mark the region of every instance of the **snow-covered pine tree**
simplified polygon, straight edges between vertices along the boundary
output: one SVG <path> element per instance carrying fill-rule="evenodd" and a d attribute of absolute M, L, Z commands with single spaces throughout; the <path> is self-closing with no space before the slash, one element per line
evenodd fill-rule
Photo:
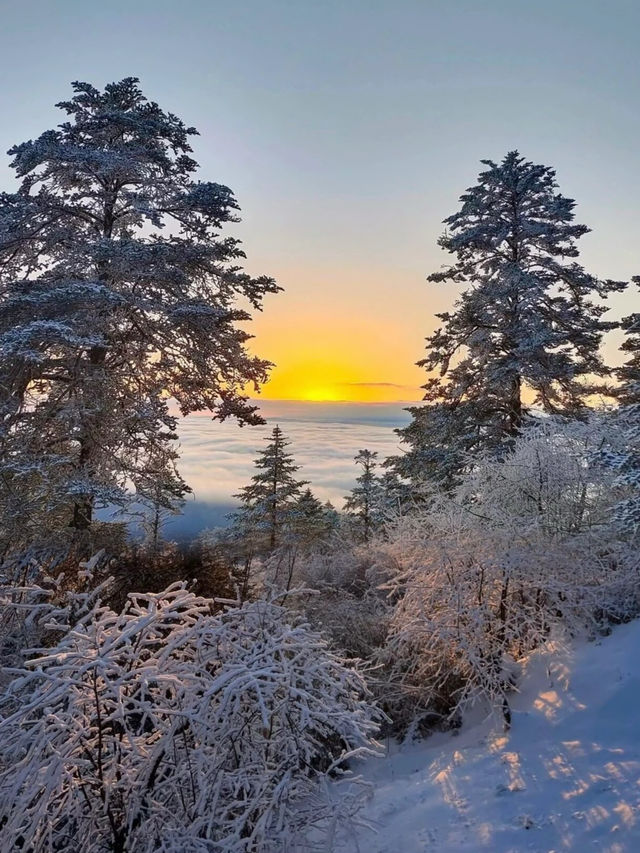
<path fill-rule="evenodd" d="M 260 309 L 264 295 L 279 290 L 271 278 L 248 276 L 237 264 L 244 255 L 237 240 L 220 235 L 223 225 L 237 220 L 238 205 L 227 186 L 196 180 L 189 139 L 198 132 L 145 98 L 135 78 L 126 78 L 100 91 L 87 83 L 73 83 L 74 97 L 57 105 L 69 116 L 58 128 L 12 148 L 13 166 L 22 182 L 17 193 L 0 197 L 0 400 L 3 480 L 15 492 L 24 484 L 37 505 L 70 505 L 67 522 L 78 530 L 90 526 L 96 506 L 128 501 L 126 485 L 148 492 L 157 473 L 147 459 L 163 454 L 174 433 L 176 419 L 167 411 L 166 396 L 174 397 L 183 413 L 208 409 L 219 420 L 232 416 L 245 423 L 262 422 L 242 389 L 265 381 L 269 363 L 248 354 L 245 345 L 250 335 L 237 325 L 251 318 L 247 308 Z"/>
<path fill-rule="evenodd" d="M 377 466 L 377 458 L 378 454 L 367 449 L 361 449 L 354 458 L 355 464 L 362 467 L 362 472 L 356 479 L 356 484 L 345 500 L 344 511 L 356 519 L 361 534 L 364 542 L 368 542 L 374 528 L 379 520 L 380 510 L 379 504 L 381 497 L 381 485 L 375 473 Z"/>
<path fill-rule="evenodd" d="M 603 332 L 616 324 L 602 320 L 606 308 L 596 300 L 625 287 L 623 283 L 595 279 L 575 259 L 579 254 L 576 241 L 590 229 L 574 222 L 574 201 L 558 193 L 554 169 L 527 161 L 516 151 L 511 151 L 498 163 L 487 160 L 476 184 L 462 195 L 460 210 L 445 220 L 447 229 L 439 244 L 456 257 L 454 263 L 429 277 L 429 281 L 467 285 L 453 311 L 439 314 L 442 325 L 427 341 L 428 355 L 418 364 L 435 373 L 424 385 L 426 406 L 410 409 L 414 422 L 398 432 L 409 447 L 408 457 L 397 464 L 400 473 L 433 477 L 450 484 L 462 466 L 465 453 L 503 446 L 517 435 L 532 406 L 558 415 L 582 416 L 588 395 L 594 391 L 594 380 L 609 374 L 598 352 Z"/>
<path fill-rule="evenodd" d="M 294 476 L 299 469 L 290 453 L 286 449 L 290 444 L 277 424 L 267 439 L 268 444 L 255 460 L 255 466 L 258 470 L 247 486 L 243 487 L 236 497 L 240 499 L 241 507 L 232 517 L 232 521 L 240 530 L 256 532 L 264 541 L 264 547 L 272 550 L 280 544 L 283 527 L 291 520 L 303 486 L 307 485 L 306 481 L 297 480 Z"/>
<path fill-rule="evenodd" d="M 337 524 L 335 510 L 326 506 L 312 493 L 311 489 L 307 487 L 292 507 L 290 520 L 292 534 L 299 544 L 307 545 L 320 539 L 328 534 Z"/>
<path fill-rule="evenodd" d="M 323 505 L 323 508 L 327 518 L 328 523 L 331 528 L 337 528 L 340 522 L 340 514 L 331 501 L 327 500 Z"/>
<path fill-rule="evenodd" d="M 385 519 L 393 519 L 398 517 L 406 508 L 411 502 L 411 491 L 406 482 L 403 481 L 394 470 L 388 469 L 378 477 L 379 493 L 376 504 L 381 517 Z M 386 465 L 386 461 L 382 465 Z"/>

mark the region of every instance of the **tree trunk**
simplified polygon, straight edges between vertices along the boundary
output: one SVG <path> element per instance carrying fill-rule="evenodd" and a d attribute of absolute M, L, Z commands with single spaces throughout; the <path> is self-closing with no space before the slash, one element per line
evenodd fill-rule
<path fill-rule="evenodd" d="M 85 390 L 85 404 L 84 421 L 79 439 L 80 449 L 78 460 L 78 469 L 81 475 L 88 474 L 88 479 L 92 477 L 96 456 L 97 445 L 96 436 L 99 426 L 99 417 L 86 412 L 88 394 Z M 93 404 L 89 400 L 89 407 L 96 406 L 100 395 L 97 382 L 93 381 L 97 374 L 102 374 L 107 352 L 106 347 L 93 347 L 89 353 L 88 365 L 89 377 L 85 385 L 95 396 Z M 70 526 L 79 531 L 89 529 L 93 519 L 94 497 L 91 493 L 79 496 L 74 504 L 73 515 Z"/>

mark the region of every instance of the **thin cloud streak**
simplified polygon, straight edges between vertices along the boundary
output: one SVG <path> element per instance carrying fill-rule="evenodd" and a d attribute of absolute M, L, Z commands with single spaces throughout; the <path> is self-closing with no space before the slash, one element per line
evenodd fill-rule
<path fill-rule="evenodd" d="M 357 387 L 380 388 L 392 388 L 416 391 L 420 390 L 419 386 L 402 384 L 390 382 L 340 382 L 339 385 L 346 387 Z"/>

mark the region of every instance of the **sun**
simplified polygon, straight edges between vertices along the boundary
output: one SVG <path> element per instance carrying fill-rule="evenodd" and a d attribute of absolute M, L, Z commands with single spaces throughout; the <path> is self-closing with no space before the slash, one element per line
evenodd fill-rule
<path fill-rule="evenodd" d="M 303 400 L 315 402 L 324 402 L 337 401 L 341 399 L 340 396 L 335 389 L 328 386 L 312 386 L 304 390 L 303 394 L 301 395 Z"/>

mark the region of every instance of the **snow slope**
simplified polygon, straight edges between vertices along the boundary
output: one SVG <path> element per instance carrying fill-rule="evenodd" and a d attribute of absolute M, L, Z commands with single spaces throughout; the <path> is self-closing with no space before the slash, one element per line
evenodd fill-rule
<path fill-rule="evenodd" d="M 640 850 L 640 620 L 615 628 L 611 636 L 581 646 L 569 653 L 546 650 L 532 656 L 522 681 L 520 694 L 513 699 L 513 729 L 506 735 L 495 720 L 464 725 L 457 736 L 439 734 L 422 743 L 393 746 L 385 759 L 367 761 L 361 768 L 362 775 L 375 785 L 367 816 L 377 827 L 377 834 L 362 832 L 348 853 L 410 853 L 456 851 L 546 851 L 604 851 L 611 853 Z"/>

